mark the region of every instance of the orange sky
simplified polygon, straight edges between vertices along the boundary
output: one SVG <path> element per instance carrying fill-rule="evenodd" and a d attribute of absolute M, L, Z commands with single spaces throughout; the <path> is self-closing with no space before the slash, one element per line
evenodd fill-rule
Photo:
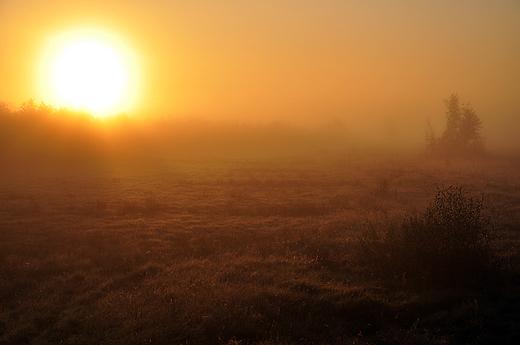
<path fill-rule="evenodd" d="M 352 131 L 368 138 L 402 142 L 422 140 L 426 118 L 431 117 L 438 131 L 442 131 L 444 107 L 443 100 L 456 91 L 462 102 L 471 102 L 483 122 L 488 144 L 492 146 L 506 145 L 520 147 L 520 2 L 511 0 L 483 1 L 339 1 L 278 0 L 226 1 L 195 0 L 185 1 L 108 1 L 0 0 L 0 100 L 15 106 L 30 98 L 47 102 L 45 80 L 41 80 L 41 62 L 54 37 L 80 29 L 90 29 L 104 32 L 134 54 L 132 58 L 139 72 L 132 99 L 122 111 L 149 116 L 199 116 L 205 118 L 260 122 L 278 120 L 309 124 L 339 119 Z"/>

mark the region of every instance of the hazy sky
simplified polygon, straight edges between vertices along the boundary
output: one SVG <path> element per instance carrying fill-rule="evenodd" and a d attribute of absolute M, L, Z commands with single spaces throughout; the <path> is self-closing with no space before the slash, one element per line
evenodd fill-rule
<path fill-rule="evenodd" d="M 253 122 L 279 120 L 297 123 L 319 123 L 338 118 L 354 133 L 395 141 L 422 140 L 426 118 L 431 117 L 439 133 L 443 130 L 444 99 L 456 91 L 462 102 L 471 102 L 484 124 L 484 133 L 490 145 L 508 144 L 520 148 L 520 0 L 417 1 L 268 0 L 106 1 L 0 0 L 0 100 L 15 106 L 30 98 L 50 103 L 42 63 L 52 46 L 53 38 L 80 29 L 90 28 L 113 38 L 126 49 L 136 70 L 135 92 L 126 112 L 149 115 L 192 116 Z"/>

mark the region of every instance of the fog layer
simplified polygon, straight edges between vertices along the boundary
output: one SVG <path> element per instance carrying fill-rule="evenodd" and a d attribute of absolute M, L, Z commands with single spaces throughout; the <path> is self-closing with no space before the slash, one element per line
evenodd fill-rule
<path fill-rule="evenodd" d="M 200 0 L 187 2 L 141 1 L 20 1 L 7 0 L 0 3 L 0 40 L 3 52 L 0 62 L 0 99 L 14 107 L 30 98 L 60 107 L 49 95 L 45 80 L 37 82 L 43 53 L 52 48 L 52 37 L 79 28 L 94 28 L 116 34 L 132 47 L 140 64 L 140 92 L 131 108 L 120 110 L 146 117 L 166 117 L 172 121 L 188 118 L 197 118 L 208 122 L 246 123 L 266 125 L 275 121 L 297 126 L 315 127 L 338 120 L 348 128 L 352 135 L 368 142 L 388 143 L 399 146 L 416 145 L 421 141 L 426 118 L 431 118 L 435 129 L 441 133 L 444 119 L 444 99 L 456 91 L 464 102 L 471 102 L 483 122 L 483 133 L 490 147 L 520 148 L 518 133 L 520 126 L 520 44 L 520 6 L 518 2 L 503 0 L 490 2 L 456 1 L 417 2 L 413 1 L 365 1 L 361 3 L 338 1 L 237 1 L 212 2 Z"/>

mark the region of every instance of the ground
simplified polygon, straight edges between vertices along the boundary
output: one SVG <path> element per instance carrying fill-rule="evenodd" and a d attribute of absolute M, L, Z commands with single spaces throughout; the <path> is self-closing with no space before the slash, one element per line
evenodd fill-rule
<path fill-rule="evenodd" d="M 75 163 L 5 166 L 0 169 L 0 344 L 30 343 L 35 344 L 137 344 L 148 343 L 171 344 L 297 344 L 304 343 L 327 344 L 359 343 L 410 344 L 515 343 L 520 335 L 520 294 L 518 276 L 520 221 L 520 158 L 493 157 L 477 160 L 439 161 L 401 155 L 340 153 L 321 156 L 266 159 L 117 161 L 82 165 Z M 407 288 L 406 279 L 383 281 L 372 276 L 357 260 L 357 238 L 365 229 L 423 212 L 435 196 L 437 187 L 458 184 L 477 197 L 484 193 L 484 205 L 493 214 L 496 251 L 504 263 L 504 277 L 493 291 L 450 290 L 434 288 L 418 291 Z"/>

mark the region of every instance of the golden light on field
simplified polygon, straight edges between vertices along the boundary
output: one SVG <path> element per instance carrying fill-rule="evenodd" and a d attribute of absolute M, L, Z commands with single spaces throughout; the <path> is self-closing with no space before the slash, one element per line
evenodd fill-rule
<path fill-rule="evenodd" d="M 137 54 L 132 51 L 113 35 L 101 31 L 103 30 L 92 30 L 72 31 L 63 33 L 54 37 L 50 40 L 46 51 L 40 62 L 40 87 L 49 103 L 59 106 L 71 106 L 90 109 L 96 116 L 102 117 L 123 111 L 127 111 L 135 102 L 138 96 L 139 74 Z"/>

